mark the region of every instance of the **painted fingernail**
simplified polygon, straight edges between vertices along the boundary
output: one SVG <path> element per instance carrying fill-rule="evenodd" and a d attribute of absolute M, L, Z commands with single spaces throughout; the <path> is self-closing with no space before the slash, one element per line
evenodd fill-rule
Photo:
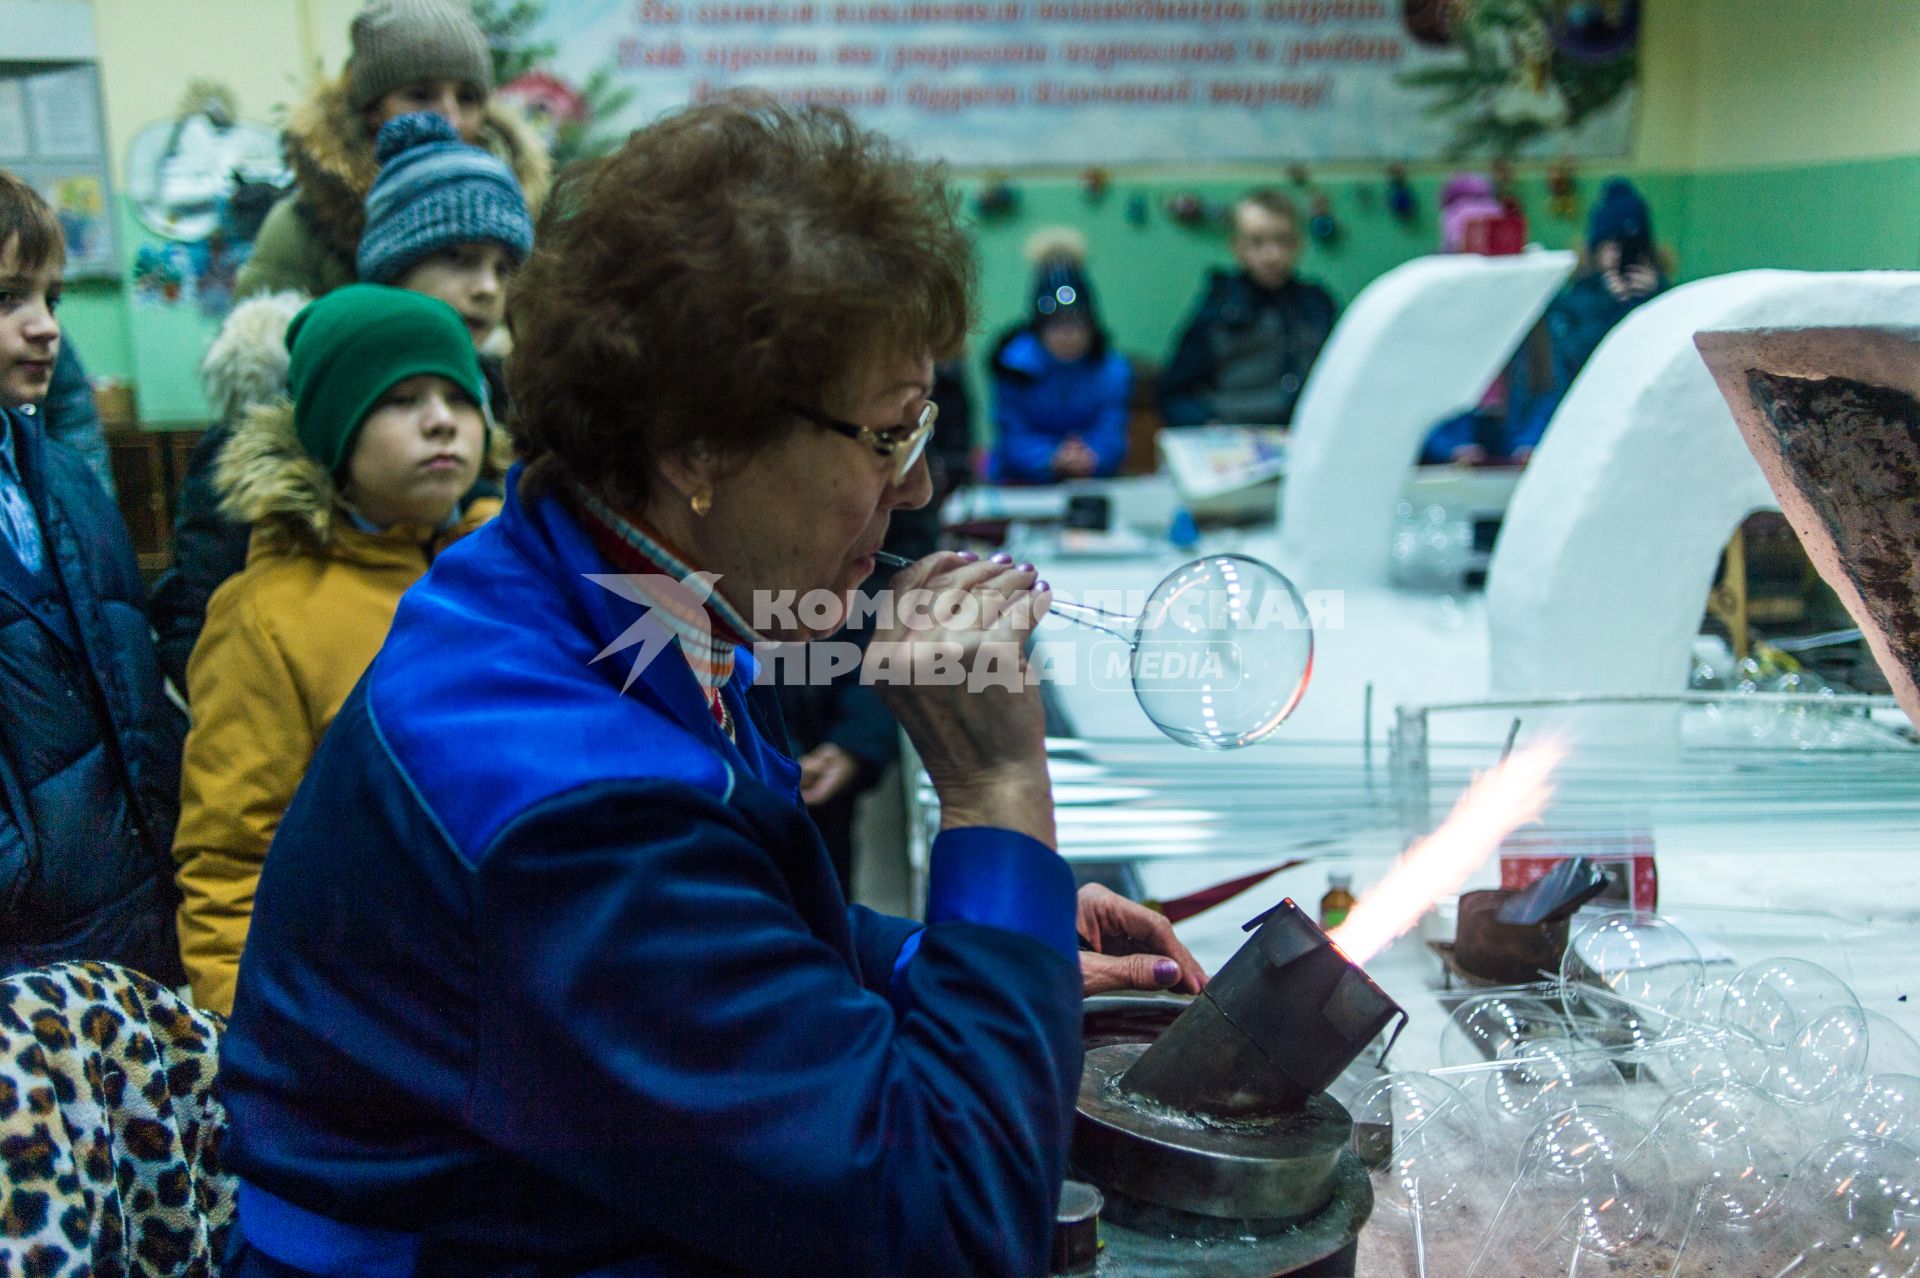
<path fill-rule="evenodd" d="M 1011 555 L 1004 552 L 998 552 L 991 556 L 991 562 L 1002 565 L 1011 565 L 1013 561 Z"/>
<path fill-rule="evenodd" d="M 1160 985 L 1171 985 L 1177 980 L 1179 973 L 1178 964 L 1172 960 L 1162 958 L 1155 963 L 1153 969 L 1153 976 L 1156 983 Z"/>
<path fill-rule="evenodd" d="M 1033 564 L 1029 563 L 1022 563 L 1018 565 L 1018 569 L 1023 572 L 1034 572 L 1035 568 Z"/>
<path fill-rule="evenodd" d="M 979 561 L 979 554 L 969 551 L 958 552 L 958 556 L 963 562 L 972 563 Z"/>
<path fill-rule="evenodd" d="M 1037 582 L 1034 589 L 1035 593 L 1044 593 L 1050 591 L 1050 585 L 1045 579 Z"/>

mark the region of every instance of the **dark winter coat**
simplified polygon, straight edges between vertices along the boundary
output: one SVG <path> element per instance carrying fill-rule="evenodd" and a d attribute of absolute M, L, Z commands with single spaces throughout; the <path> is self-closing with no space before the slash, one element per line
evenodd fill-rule
<path fill-rule="evenodd" d="M 1208 424 L 1289 426 L 1302 388 L 1338 316 L 1333 297 L 1317 284 L 1292 278 L 1278 290 L 1261 289 L 1245 272 L 1211 271 L 1206 292 L 1180 337 L 1160 383 L 1162 413 L 1170 427 Z"/>
<path fill-rule="evenodd" d="M 118 962 L 172 986 L 184 980 L 175 932 L 170 848 L 176 823 L 183 718 L 164 697 L 133 549 L 118 510 L 76 454 L 48 440 L 33 417 L 11 413 L 17 464 L 38 518 L 58 590 L 28 574 L 11 554 L 0 554 L 0 841 L 0 974 L 75 958 Z"/>

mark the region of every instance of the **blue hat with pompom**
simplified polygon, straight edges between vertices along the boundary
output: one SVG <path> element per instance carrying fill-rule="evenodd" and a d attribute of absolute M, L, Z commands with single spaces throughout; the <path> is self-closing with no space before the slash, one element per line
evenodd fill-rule
<path fill-rule="evenodd" d="M 1650 210 L 1645 200 L 1631 182 L 1622 178 L 1613 178 L 1604 184 L 1600 198 L 1590 214 L 1588 230 L 1588 243 L 1595 246 L 1611 241 L 1633 248 L 1645 249 L 1651 246 L 1653 236 Z"/>
<path fill-rule="evenodd" d="M 462 142 L 453 124 L 438 114 L 416 113 L 396 117 L 380 128 L 375 151 L 383 166 L 366 199 L 366 223 L 357 254 L 357 273 L 363 282 L 392 283 L 425 258 L 452 245 L 493 242 L 504 247 L 518 264 L 531 251 L 533 224 L 522 189 L 509 166 L 488 152 Z"/>

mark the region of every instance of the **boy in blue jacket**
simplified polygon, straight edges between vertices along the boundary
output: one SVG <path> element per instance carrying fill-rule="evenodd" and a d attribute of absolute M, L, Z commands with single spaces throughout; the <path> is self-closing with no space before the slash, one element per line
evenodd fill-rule
<path fill-rule="evenodd" d="M 1029 254 L 1037 259 L 1031 319 L 998 342 L 990 361 L 996 434 L 991 471 L 997 482 L 1044 483 L 1116 474 L 1126 454 L 1133 379 L 1128 359 L 1110 348 L 1108 335 L 1099 323 L 1084 267 L 1085 243 L 1076 233 L 1055 231 L 1037 236 Z"/>
<path fill-rule="evenodd" d="M 175 933 L 170 848 L 178 805 L 178 773 L 183 723 L 163 696 L 135 556 L 119 512 L 79 455 L 49 438 L 40 418 L 19 410 L 47 397 L 62 342 L 55 317 L 65 250 L 57 220 L 39 195 L 14 176 L 0 170 L 0 707 L 0 947 L 0 976 L 58 961 L 96 959 L 120 963 L 170 985 L 184 981 Z"/>

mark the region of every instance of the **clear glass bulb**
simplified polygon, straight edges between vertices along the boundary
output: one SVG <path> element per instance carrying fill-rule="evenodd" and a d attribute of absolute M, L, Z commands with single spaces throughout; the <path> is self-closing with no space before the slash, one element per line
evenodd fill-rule
<path fill-rule="evenodd" d="M 1805 960 L 1777 957 L 1759 961 L 1740 971 L 1729 983 L 1723 997 L 1720 1019 L 1723 1024 L 1746 1032 L 1770 1050 L 1787 1048 L 1807 1023 L 1824 1012 L 1842 1008 L 1858 1011 L 1861 1005 L 1850 987 L 1827 970 Z"/>
<path fill-rule="evenodd" d="M 1131 676 L 1136 697 L 1146 715 L 1166 736 L 1196 749 L 1223 750 L 1245 747 L 1271 734 L 1295 709 L 1311 678 L 1314 638 L 1306 605 L 1290 581 L 1271 566 L 1243 556 L 1220 555 L 1195 560 L 1166 577 L 1151 594 L 1131 633 Z"/>
<path fill-rule="evenodd" d="M 1429 1211 L 1462 1197 L 1482 1173 L 1484 1140 L 1479 1120 L 1463 1093 L 1448 1083 L 1424 1072 L 1386 1074 L 1363 1087 L 1348 1107 L 1355 1125 L 1354 1145 L 1363 1162 L 1375 1167 L 1377 1183 L 1383 1184 L 1385 1202 L 1403 1211 Z M 1384 1132 L 1387 1148 L 1383 1168 L 1379 1133 Z"/>
<path fill-rule="evenodd" d="M 1606 1043 L 1637 1051 L 1645 1050 L 1664 1036 L 1675 1017 L 1665 1009 L 1687 988 L 1702 980 L 1704 969 L 1697 948 L 1683 930 L 1655 915 L 1619 911 L 1593 919 L 1572 934 L 1562 962 L 1560 986 L 1564 1010 L 1577 1027 L 1589 1022 Z"/>
<path fill-rule="evenodd" d="M 1920 1226 L 1920 1158 L 1911 1147 L 1889 1142 L 1832 1141 L 1816 1147 L 1794 1168 L 1788 1192 L 1802 1242 L 1829 1250 L 1851 1250 L 1866 1258 L 1905 1257 L 1909 1263 L 1920 1257 L 1915 1248 Z M 1864 1262 L 1850 1273 L 1861 1272 Z"/>
<path fill-rule="evenodd" d="M 1630 1253 L 1660 1235 L 1671 1219 L 1675 1199 L 1672 1173 L 1665 1153 L 1646 1127 L 1619 1111 L 1601 1106 L 1579 1106 L 1544 1119 L 1529 1136 L 1520 1159 L 1522 1185 L 1533 1202 L 1528 1215 L 1537 1220 L 1550 1218 L 1559 1236 L 1583 1249 L 1612 1257 Z"/>
<path fill-rule="evenodd" d="M 1831 1127 L 1839 1138 L 1866 1143 L 1877 1142 L 1895 1142 L 1912 1146 L 1920 1143 L 1920 1077 L 1885 1073 L 1868 1075 L 1846 1088 L 1834 1103 L 1830 1116 Z"/>
<path fill-rule="evenodd" d="M 1515 1045 L 1506 1056 L 1507 1067 L 1490 1073 L 1486 1083 L 1486 1107 L 1495 1124 L 1511 1131 L 1514 1139 L 1536 1126 L 1541 1120 L 1579 1104 L 1620 1108 L 1625 1100 L 1625 1081 L 1618 1067 L 1606 1057 L 1604 1048 L 1570 1039 L 1537 1039 Z"/>
<path fill-rule="evenodd" d="M 1790 1114 L 1767 1094 L 1742 1083 L 1706 1083 L 1676 1094 L 1664 1106 L 1655 1124 L 1655 1135 L 1667 1151 L 1685 1196 L 1704 1219 L 1738 1228 L 1756 1227 L 1782 1213 L 1788 1179 L 1801 1148 L 1798 1133 Z"/>
<path fill-rule="evenodd" d="M 1523 1043 L 1542 1038 L 1565 1039 L 1571 1032 L 1559 1010 L 1544 998 L 1519 994 L 1489 993 L 1468 998 L 1455 1008 L 1441 1034 L 1438 1053 L 1443 1067 L 1475 1066 L 1502 1058 Z"/>

